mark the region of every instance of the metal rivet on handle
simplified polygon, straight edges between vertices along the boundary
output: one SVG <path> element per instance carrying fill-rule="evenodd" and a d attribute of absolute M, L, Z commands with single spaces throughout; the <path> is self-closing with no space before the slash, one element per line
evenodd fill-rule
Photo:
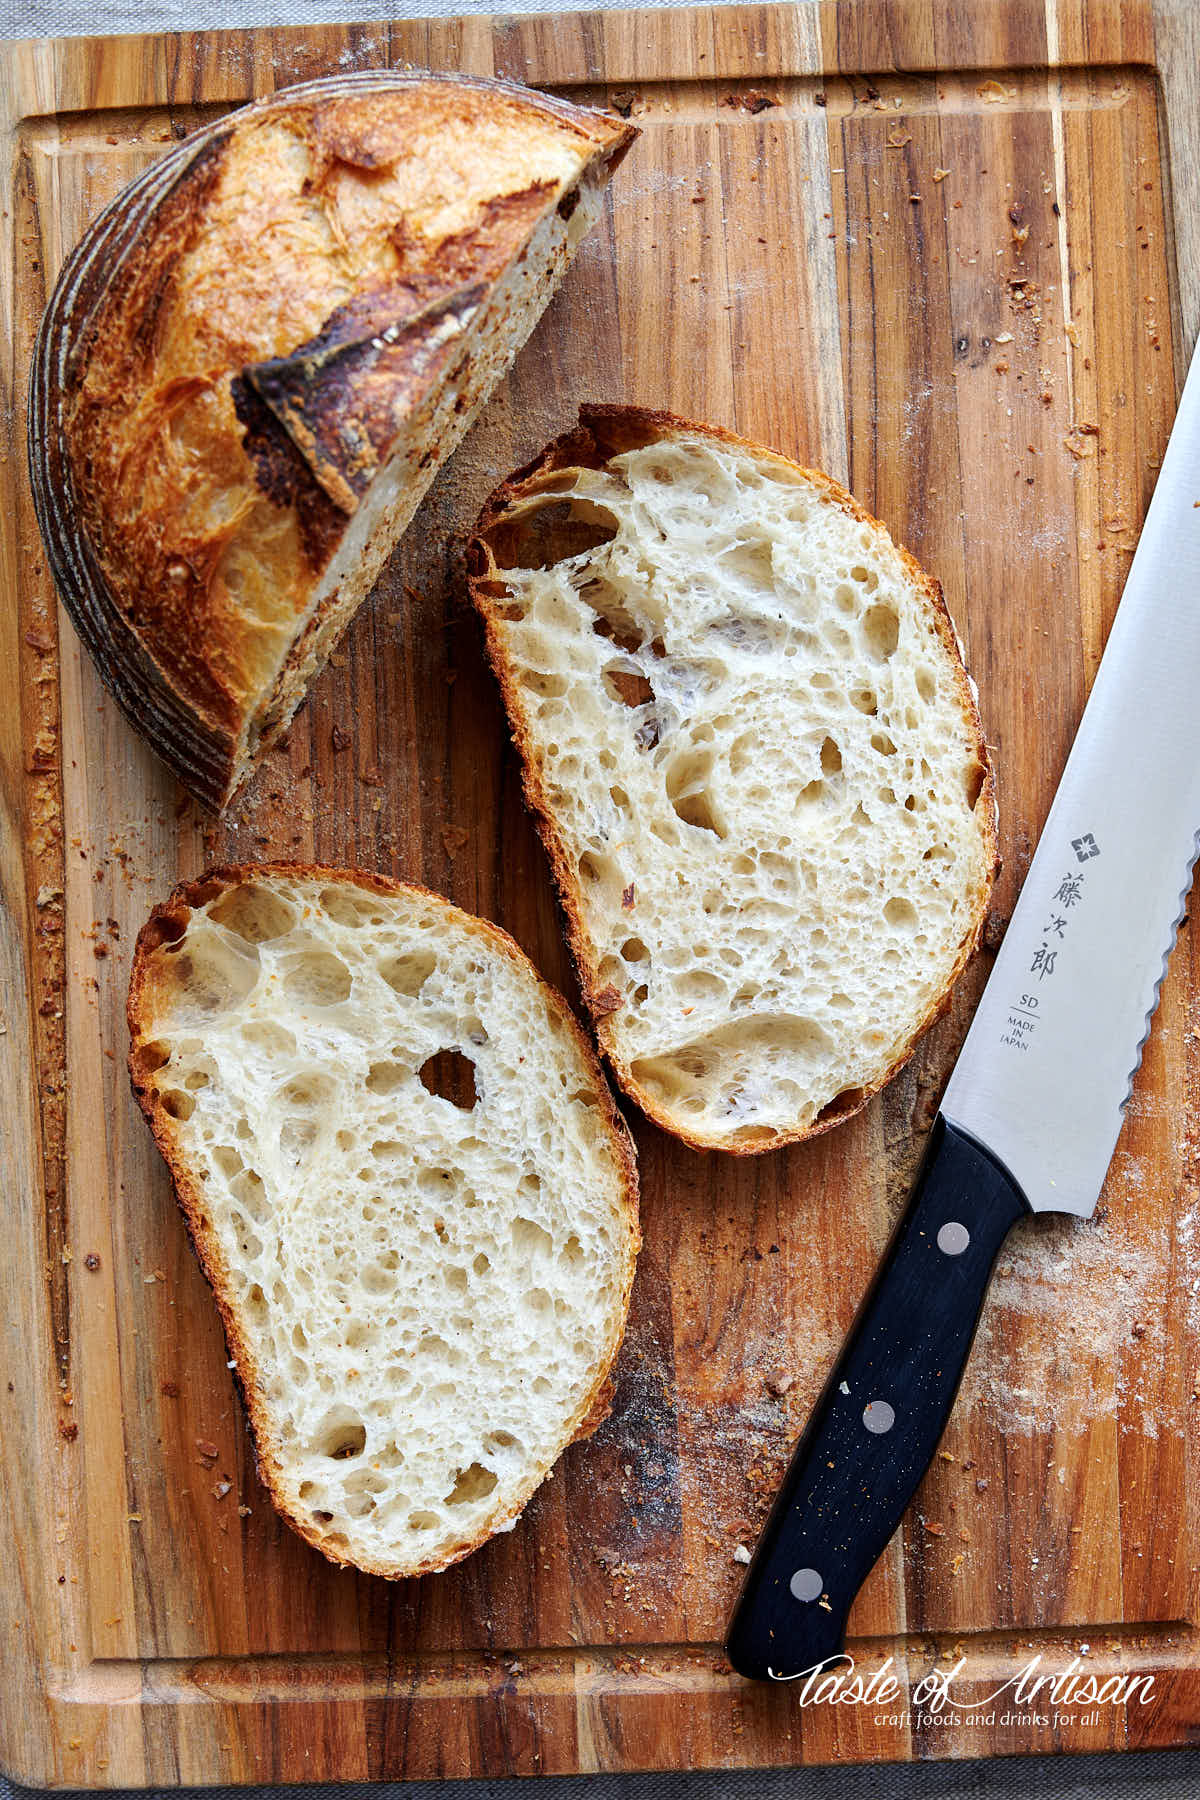
<path fill-rule="evenodd" d="M 887 1401 L 876 1400 L 868 1403 L 863 1413 L 863 1422 L 868 1431 L 878 1435 L 890 1431 L 895 1422 L 895 1411 Z"/>
<path fill-rule="evenodd" d="M 823 1591 L 823 1579 L 819 1572 L 814 1569 L 806 1567 L 795 1571 L 789 1582 L 790 1591 L 795 1598 L 803 1602 L 811 1602 L 819 1598 Z"/>
<path fill-rule="evenodd" d="M 967 1248 L 970 1242 L 970 1232 L 961 1222 L 949 1221 L 939 1229 L 936 1240 L 939 1250 L 950 1257 L 962 1254 Z"/>

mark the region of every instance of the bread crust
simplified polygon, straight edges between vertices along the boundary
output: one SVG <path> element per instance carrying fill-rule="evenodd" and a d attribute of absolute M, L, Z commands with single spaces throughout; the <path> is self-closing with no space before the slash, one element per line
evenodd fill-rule
<path fill-rule="evenodd" d="M 283 727 L 298 696 L 278 687 L 278 658 L 331 613 L 349 571 L 309 618 L 325 575 L 373 477 L 401 445 L 408 480 L 426 485 L 462 426 L 435 416 L 434 397 L 450 382 L 475 404 L 469 331 L 535 231 L 584 182 L 610 173 L 637 133 L 622 121 L 504 81 L 381 70 L 289 88 L 201 129 L 128 187 L 95 221 L 64 266 L 42 323 L 31 372 L 30 467 L 39 522 L 66 607 L 124 711 L 198 798 L 220 807 L 246 770 L 246 757 Z M 554 249 L 559 274 L 569 253 Z"/>
<path fill-rule="evenodd" d="M 524 796 L 549 859 L 563 910 L 567 938 L 598 1043 L 620 1086 L 649 1118 L 692 1148 L 752 1156 L 815 1137 L 860 1112 L 909 1060 L 922 1036 L 946 1011 L 956 984 L 980 943 L 994 881 L 1000 866 L 995 774 L 984 738 L 977 702 L 941 587 L 903 546 L 895 545 L 906 572 L 927 598 L 938 635 L 948 655 L 974 754 L 982 770 L 979 811 L 985 872 L 975 922 L 945 983 L 892 1063 L 875 1082 L 833 1102 L 808 1127 L 778 1133 L 767 1143 L 695 1135 L 684 1120 L 664 1107 L 639 1083 L 617 1045 L 608 990 L 602 985 L 592 943 L 584 922 L 578 886 L 551 805 L 528 714 L 502 641 L 496 588 L 503 585 L 490 551 L 512 505 L 538 489 L 548 474 L 574 467 L 602 468 L 613 455 L 682 433 L 737 447 L 806 479 L 855 520 L 888 535 L 887 528 L 828 474 L 808 468 L 720 427 L 694 423 L 667 412 L 615 404 L 581 405 L 578 424 L 498 485 L 485 503 L 466 547 L 467 588 L 483 623 L 488 657 L 501 689 L 514 743 L 520 755 Z"/>
<path fill-rule="evenodd" d="M 612 1371 L 623 1337 L 640 1243 L 638 1166 L 630 1132 L 614 1101 L 593 1046 L 561 995 L 546 982 L 514 939 L 494 923 L 465 912 L 431 890 L 368 871 L 299 863 L 275 862 L 214 867 L 194 880 L 179 884 L 152 912 L 138 934 L 133 955 L 127 1009 L 130 1044 L 128 1063 L 132 1091 L 166 1164 L 195 1255 L 215 1298 L 251 1433 L 259 1477 L 278 1512 L 299 1535 L 331 1561 L 392 1580 L 437 1572 L 468 1556 L 487 1539 L 512 1525 L 568 1444 L 590 1436 L 610 1413 L 614 1386 Z M 619 1302 L 613 1310 L 605 1353 L 597 1362 L 591 1382 L 568 1424 L 555 1455 L 528 1475 L 513 1502 L 449 1552 L 411 1564 L 389 1565 L 351 1555 L 326 1541 L 318 1528 L 291 1504 L 280 1468 L 277 1435 L 272 1432 L 261 1372 L 229 1293 L 228 1268 L 214 1234 L 204 1226 L 204 1194 L 176 1139 L 170 1119 L 138 1059 L 154 1021 L 152 951 L 182 935 L 192 911 L 242 883 L 273 877 L 312 879 L 326 885 L 347 884 L 386 896 L 415 896 L 439 908 L 484 941 L 490 949 L 532 975 L 553 1012 L 565 1026 L 594 1082 L 618 1168 L 620 1210 L 627 1223 L 625 1264 Z"/>

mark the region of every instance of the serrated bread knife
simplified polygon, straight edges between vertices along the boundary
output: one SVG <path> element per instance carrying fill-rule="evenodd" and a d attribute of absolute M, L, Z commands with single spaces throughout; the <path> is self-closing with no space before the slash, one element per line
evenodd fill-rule
<path fill-rule="evenodd" d="M 752 1679 L 793 1679 L 841 1653 L 850 1604 L 898 1525 L 934 1454 L 962 1375 L 997 1252 L 1010 1228 L 1024 1216 L 1053 1210 L 1088 1217 L 1097 1205 L 1183 909 L 1200 832 L 1200 352 L 1192 364 L 1152 501 L 1093 688 L 1031 867 L 932 1130 L 912 1198 L 801 1439 L 747 1574 L 725 1646 L 736 1670 Z"/>

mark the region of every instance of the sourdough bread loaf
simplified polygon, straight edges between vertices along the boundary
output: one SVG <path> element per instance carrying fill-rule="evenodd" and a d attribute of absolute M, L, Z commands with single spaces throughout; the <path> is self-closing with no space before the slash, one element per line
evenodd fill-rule
<path fill-rule="evenodd" d="M 563 1448 L 604 1418 L 638 1250 L 636 1171 L 630 1142 L 589 1045 L 565 1007 L 506 934 L 425 891 L 368 875 L 285 864 L 221 870 L 175 892 L 140 932 L 128 1001 L 132 1085 L 166 1161 L 202 1267 L 216 1295 L 253 1430 L 262 1478 L 282 1516 L 328 1558 L 393 1578 L 441 1569 L 514 1521 Z"/>
<path fill-rule="evenodd" d="M 608 177 L 636 133 L 620 121 L 507 83 L 380 71 L 297 86 L 206 127 L 145 173 L 98 218 L 65 265 L 42 324 L 32 370 L 30 456 L 37 513 L 60 590 L 80 633 L 128 716 L 198 798 L 220 807 L 287 723 L 337 637 L 371 588 L 423 494 L 536 323 L 600 207 Z"/>
<path fill-rule="evenodd" d="M 997 860 L 994 786 L 975 703 L 939 587 L 837 483 L 724 432 L 631 408 L 599 407 L 491 497 L 468 549 L 469 578 L 525 768 L 525 787 L 553 865 L 582 982 L 600 1042 L 622 1085 L 655 1120 L 697 1147 L 756 1152 L 810 1135 L 858 1109 L 902 1063 L 945 1001 L 979 938 Z"/>

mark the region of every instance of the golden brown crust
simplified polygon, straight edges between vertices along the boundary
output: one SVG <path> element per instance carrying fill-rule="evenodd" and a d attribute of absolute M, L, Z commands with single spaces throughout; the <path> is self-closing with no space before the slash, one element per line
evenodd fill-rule
<path fill-rule="evenodd" d="M 326 1540 L 310 1519 L 292 1506 L 281 1477 L 260 1371 L 229 1294 L 229 1271 L 213 1232 L 207 1227 L 203 1186 L 191 1171 L 150 1077 L 153 1061 L 145 1053 L 154 1018 L 152 953 L 183 935 L 192 911 L 243 882 L 276 876 L 354 885 L 384 895 L 417 895 L 442 908 L 485 940 L 490 948 L 533 975 L 553 1012 L 564 1023 L 592 1078 L 618 1166 L 621 1208 L 629 1227 L 623 1283 L 608 1354 L 598 1363 L 593 1381 L 564 1430 L 561 1448 L 592 1433 L 609 1413 L 614 1385 L 611 1372 L 621 1343 L 641 1240 L 638 1218 L 639 1185 L 636 1158 L 630 1132 L 616 1106 L 592 1044 L 562 997 L 543 979 L 515 940 L 495 924 L 465 912 L 430 890 L 371 872 L 297 863 L 277 862 L 216 867 L 179 886 L 154 908 L 139 933 L 133 954 L 127 1010 L 130 1045 L 128 1063 L 132 1090 L 168 1169 L 194 1252 L 215 1298 L 251 1429 L 259 1475 L 278 1512 L 296 1532 L 331 1561 L 395 1580 L 438 1571 L 456 1563 L 515 1520 L 545 1477 L 546 1469 L 532 1471 L 516 1500 L 485 1529 L 444 1555 L 417 1564 L 388 1566 L 354 1558 Z"/>
<path fill-rule="evenodd" d="M 748 1157 L 822 1134 L 862 1110 L 908 1061 L 921 1037 L 948 1008 L 953 989 L 978 946 L 999 861 L 995 779 L 972 686 L 963 663 L 957 635 L 940 586 L 901 545 L 896 547 L 906 570 L 928 599 L 938 635 L 947 651 L 974 752 L 981 769 L 980 812 L 984 874 L 976 921 L 939 996 L 933 1001 L 897 1058 L 873 1084 L 839 1097 L 806 1128 L 775 1133 L 765 1142 L 698 1136 L 646 1092 L 617 1048 L 606 988 L 599 982 L 598 961 L 583 919 L 575 873 L 558 830 L 521 690 L 512 673 L 499 628 L 502 581 L 496 577 L 492 551 L 503 537 L 508 509 L 559 470 L 576 467 L 602 468 L 613 455 L 683 432 L 735 446 L 802 476 L 857 521 L 886 533 L 886 528 L 835 480 L 722 428 L 694 423 L 666 412 L 611 404 L 581 406 L 578 426 L 551 442 L 541 453 L 499 485 L 485 503 L 466 549 L 467 586 L 483 622 L 488 657 L 501 689 L 513 739 L 521 758 L 524 795 L 549 859 L 563 910 L 568 942 L 598 1042 L 621 1087 L 654 1122 L 696 1150 L 717 1149 Z"/>
<path fill-rule="evenodd" d="M 123 707 L 199 797 L 221 805 L 238 776 L 249 723 L 268 710 L 280 670 L 370 480 L 411 433 L 433 435 L 412 454 L 412 479 L 434 469 L 454 435 L 432 424 L 435 397 L 472 364 L 465 333 L 538 229 L 587 177 L 612 169 L 636 134 L 619 120 L 505 83 L 387 71 L 293 88 L 208 126 L 131 185 L 93 225 L 66 264 L 45 317 L 33 367 L 31 461 L 38 515 L 64 599 Z"/>

